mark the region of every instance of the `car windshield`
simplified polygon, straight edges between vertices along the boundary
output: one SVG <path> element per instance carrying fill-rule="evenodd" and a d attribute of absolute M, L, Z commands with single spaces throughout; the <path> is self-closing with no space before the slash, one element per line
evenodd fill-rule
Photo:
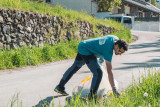
<path fill-rule="evenodd" d="M 125 17 L 124 18 L 124 23 L 128 23 L 131 24 L 131 18 Z"/>

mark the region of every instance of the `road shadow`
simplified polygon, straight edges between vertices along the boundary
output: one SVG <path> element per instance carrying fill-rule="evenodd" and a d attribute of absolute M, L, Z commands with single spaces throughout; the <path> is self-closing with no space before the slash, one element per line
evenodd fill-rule
<path fill-rule="evenodd" d="M 156 53 L 159 53 L 158 55 L 160 55 L 160 37 L 159 36 L 157 41 L 151 43 L 147 43 L 135 44 L 129 46 L 129 49 L 136 49 L 134 50 L 138 49 L 142 50 L 137 52 L 132 53 L 128 53 L 132 55 L 130 56 L 134 55 L 138 55 L 142 53 L 153 53 L 148 57 L 155 57 L 147 61 L 139 63 L 140 62 L 135 63 L 137 62 L 133 63 L 122 63 L 126 65 L 127 66 L 115 68 L 114 70 L 124 70 L 136 68 L 145 68 L 156 67 L 160 67 L 160 56 L 156 56 L 158 57 L 154 56 L 158 54 Z M 149 48 L 153 50 L 149 50 L 146 48 Z M 155 49 L 152 49 L 153 48 Z"/>
<path fill-rule="evenodd" d="M 136 49 L 145 48 L 156 47 L 160 47 L 160 37 L 157 37 L 157 41 L 149 43 L 143 43 L 137 44 L 133 44 L 129 46 L 129 49 Z"/>
<path fill-rule="evenodd" d="M 158 59 L 152 59 L 146 62 L 140 63 L 122 63 L 128 66 L 125 67 L 121 67 L 113 69 L 116 70 L 123 70 L 137 68 L 147 68 L 160 67 L 160 57 L 156 58 Z"/>
<path fill-rule="evenodd" d="M 37 105 L 31 107 L 49 107 L 51 104 L 53 100 L 54 99 L 59 97 L 63 97 L 63 95 L 59 95 L 55 96 L 50 96 L 40 101 L 39 102 Z M 54 101 L 53 104 L 54 106 Z"/>
<path fill-rule="evenodd" d="M 130 44 L 129 49 L 141 49 L 154 47 L 158 47 L 159 49 L 160 45 L 160 40 L 155 41 L 157 42 L 151 43 L 144 43 L 131 45 Z"/>
<path fill-rule="evenodd" d="M 147 53 L 154 52 L 152 53 L 159 52 L 160 52 L 160 49 L 158 49 L 154 50 L 144 51 L 132 53 L 129 53 L 134 55 L 135 54 Z"/>

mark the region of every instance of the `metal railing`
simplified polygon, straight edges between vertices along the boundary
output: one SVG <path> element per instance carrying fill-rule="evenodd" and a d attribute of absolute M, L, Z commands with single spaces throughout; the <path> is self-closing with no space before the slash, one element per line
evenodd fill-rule
<path fill-rule="evenodd" d="M 159 18 L 160 17 L 135 17 L 135 21 L 160 21 Z"/>

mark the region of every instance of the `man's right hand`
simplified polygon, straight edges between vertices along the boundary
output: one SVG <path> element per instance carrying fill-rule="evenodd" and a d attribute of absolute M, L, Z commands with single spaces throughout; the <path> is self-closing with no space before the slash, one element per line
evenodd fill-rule
<path fill-rule="evenodd" d="M 118 91 L 114 88 L 113 90 L 113 94 L 117 97 L 121 96 L 120 95 Z"/>

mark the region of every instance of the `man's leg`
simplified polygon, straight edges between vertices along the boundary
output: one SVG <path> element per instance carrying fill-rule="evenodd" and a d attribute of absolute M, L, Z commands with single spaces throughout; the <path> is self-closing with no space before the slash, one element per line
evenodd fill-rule
<path fill-rule="evenodd" d="M 55 87 L 55 91 L 64 95 L 68 95 L 65 91 L 65 85 L 70 79 L 73 75 L 74 74 L 85 64 L 84 60 L 82 58 L 79 53 L 78 53 L 73 64 L 64 74 L 61 80 L 60 81 L 60 82 L 56 88 Z"/>
<path fill-rule="evenodd" d="M 86 55 L 81 55 L 84 60 L 86 63 L 88 67 L 91 71 L 93 74 L 93 75 L 90 91 L 90 95 L 92 98 L 94 94 L 96 94 L 99 87 L 100 83 L 101 82 L 103 73 L 98 63 L 97 59 L 94 55 L 84 56 Z"/>

